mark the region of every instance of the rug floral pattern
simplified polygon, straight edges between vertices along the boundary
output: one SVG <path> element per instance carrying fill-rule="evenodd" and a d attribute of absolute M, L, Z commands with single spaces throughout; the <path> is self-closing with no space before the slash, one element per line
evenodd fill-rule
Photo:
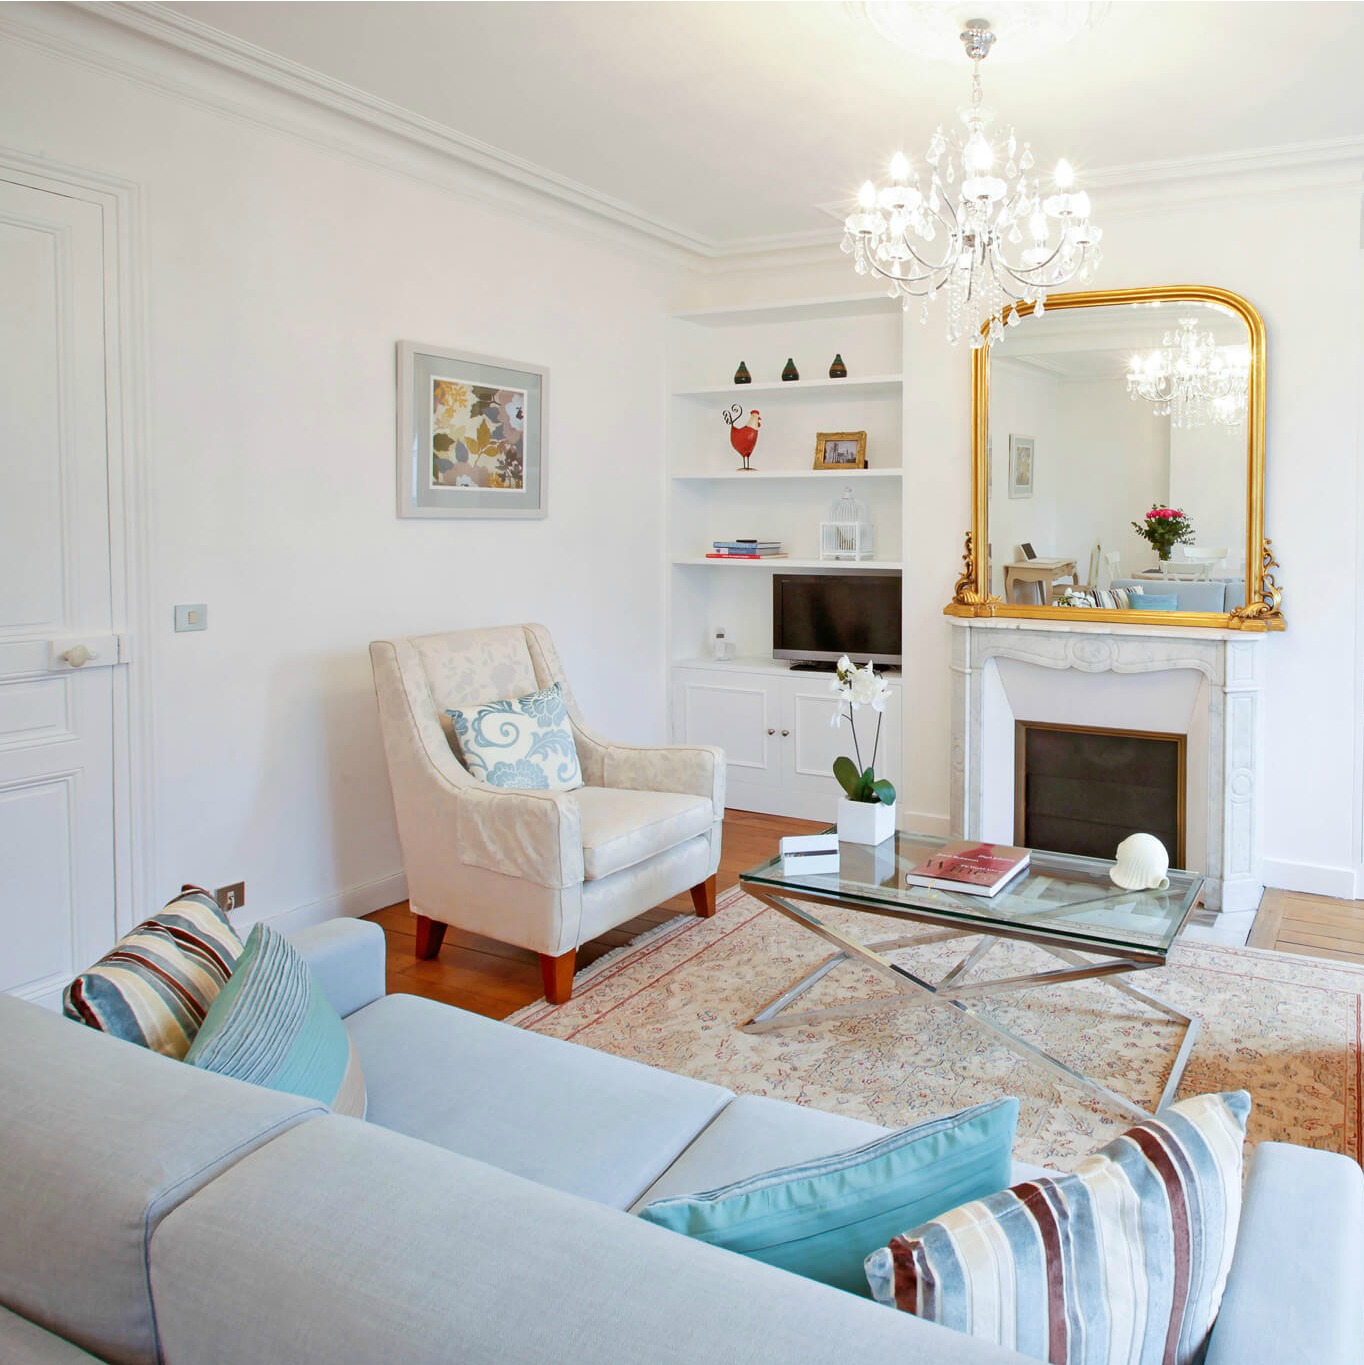
<path fill-rule="evenodd" d="M 964 1025 L 951 1007 L 930 1005 L 752 1035 L 739 1029 L 756 1011 L 827 955 L 827 945 L 735 888 L 711 921 L 682 916 L 580 973 L 571 1002 L 556 1008 L 539 1001 L 511 1018 L 517 1025 L 748 1093 L 771 1096 L 895 1127 L 962 1108 L 1002 1094 L 1017 1094 L 1021 1103 L 1017 1157 L 1065 1169 L 1129 1126 L 1131 1121 L 1096 1097 L 1059 1083 L 986 1034 Z M 1361 1158 L 1361 1008 L 1364 1003 L 1364 968 L 1266 951 L 1181 942 L 1165 968 L 1141 973 L 1134 983 L 1202 1019 L 1203 1029 L 1185 1073 L 1180 1095 L 1244 1088 L 1253 1096 L 1249 1141 L 1285 1140 Z M 1081 982 L 992 998 L 984 1006 L 1001 1024 L 1145 1108 L 1160 1095 L 1182 1028 L 1099 982 Z M 812 989 L 797 1008 L 813 1008 L 887 993 L 877 976 L 846 963 Z M 937 979 L 959 960 L 965 947 L 959 942 L 921 946 L 891 955 L 928 979 Z M 995 950 L 982 972 L 1009 976 L 1057 964 L 1027 944 L 1009 944 Z M 823 908 L 820 915 L 862 939 L 892 937 L 885 920 Z"/>

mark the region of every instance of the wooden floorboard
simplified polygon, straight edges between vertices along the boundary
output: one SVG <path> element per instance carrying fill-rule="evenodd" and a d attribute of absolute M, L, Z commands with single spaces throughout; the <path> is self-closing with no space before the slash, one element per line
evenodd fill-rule
<path fill-rule="evenodd" d="M 421 995 L 499 1019 L 541 998 L 542 988 L 538 958 L 533 952 L 453 928 L 448 930 L 440 954 L 429 962 L 415 959 L 415 922 L 405 901 L 368 916 L 385 930 L 387 947 L 389 991 Z M 1364 965 L 1364 903 L 1269 889 L 1264 897 L 1249 940 L 1251 946 Z M 726 812 L 718 885 L 721 891 L 737 884 L 740 873 L 774 855 L 780 836 L 821 830 L 827 823 L 732 810 Z M 679 914 L 695 913 L 689 895 L 685 892 L 582 946 L 577 956 L 579 969 Z"/>

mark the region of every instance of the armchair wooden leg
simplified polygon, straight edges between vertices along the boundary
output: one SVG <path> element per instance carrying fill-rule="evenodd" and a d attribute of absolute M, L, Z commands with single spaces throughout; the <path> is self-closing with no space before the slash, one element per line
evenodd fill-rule
<path fill-rule="evenodd" d="M 568 1002 L 571 997 L 576 957 L 576 948 L 558 956 L 543 954 L 539 955 L 545 997 L 549 1003 L 557 1005 Z"/>
<path fill-rule="evenodd" d="M 416 915 L 416 936 L 415 951 L 417 959 L 426 960 L 436 957 L 441 946 L 447 927 L 445 923 L 420 915 Z"/>
<path fill-rule="evenodd" d="M 713 874 L 705 881 L 690 888 L 690 893 L 696 913 L 699 917 L 712 917 L 716 912 L 716 875 Z"/>

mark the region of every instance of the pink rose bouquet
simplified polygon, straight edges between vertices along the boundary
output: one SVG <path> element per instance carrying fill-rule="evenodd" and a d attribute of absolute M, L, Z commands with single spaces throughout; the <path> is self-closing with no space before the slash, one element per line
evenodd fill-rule
<path fill-rule="evenodd" d="M 1169 561 L 1173 545 L 1181 543 L 1193 543 L 1195 536 L 1193 528 L 1183 510 L 1153 504 L 1151 508 L 1145 515 L 1143 523 L 1132 522 L 1133 529 L 1155 549 L 1161 561 Z"/>

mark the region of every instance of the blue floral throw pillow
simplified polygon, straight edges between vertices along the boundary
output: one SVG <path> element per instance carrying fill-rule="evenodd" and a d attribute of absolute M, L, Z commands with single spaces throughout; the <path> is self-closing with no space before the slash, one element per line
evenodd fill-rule
<path fill-rule="evenodd" d="M 466 767 L 473 777 L 496 787 L 520 789 L 573 790 L 585 785 L 560 685 L 557 681 L 553 686 L 513 700 L 488 703 L 470 711 L 448 710 Z"/>

